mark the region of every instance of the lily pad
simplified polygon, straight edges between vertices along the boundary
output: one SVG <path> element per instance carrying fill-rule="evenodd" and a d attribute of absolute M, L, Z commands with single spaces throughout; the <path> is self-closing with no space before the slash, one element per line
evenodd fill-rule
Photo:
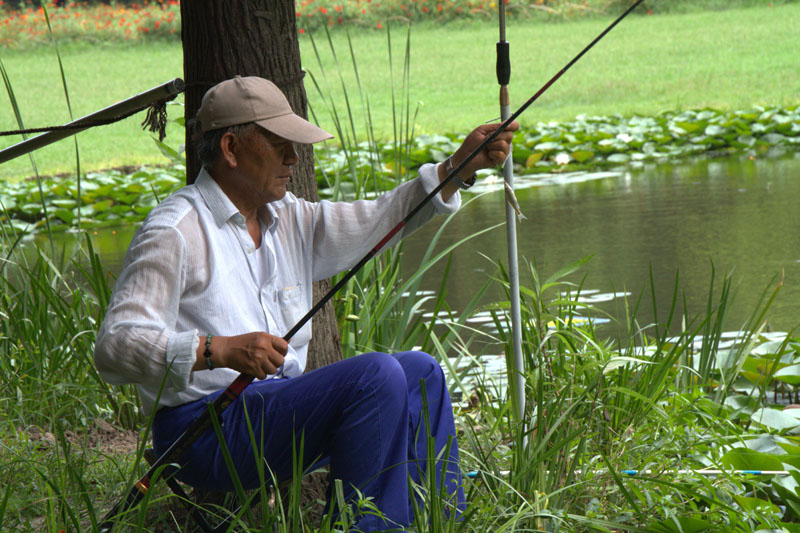
<path fill-rule="evenodd" d="M 541 152 L 534 152 L 536 153 L 532 153 L 527 159 L 526 162 L 526 166 L 527 168 L 531 168 L 538 162 L 542 159 L 543 155 Z"/>
<path fill-rule="evenodd" d="M 773 377 L 777 380 L 786 383 L 793 385 L 800 384 L 800 364 L 793 364 L 780 369 L 774 373 Z"/>
<path fill-rule="evenodd" d="M 789 431 L 797 428 L 800 424 L 800 420 L 795 416 L 786 411 L 782 411 L 774 408 L 762 408 L 755 412 L 751 416 L 751 420 L 767 428 L 781 432 Z"/>
<path fill-rule="evenodd" d="M 714 124 L 713 124 L 706 127 L 704 133 L 707 136 L 713 137 L 714 136 L 719 136 L 728 131 L 724 127 Z"/>
<path fill-rule="evenodd" d="M 570 154 L 573 159 L 579 163 L 583 163 L 594 157 L 594 152 L 587 150 L 576 150 Z"/>
<path fill-rule="evenodd" d="M 616 153 L 608 156 L 607 161 L 614 163 L 624 163 L 628 162 L 631 158 L 629 155 L 621 153 Z"/>
<path fill-rule="evenodd" d="M 727 468 L 739 470 L 756 470 L 760 471 L 764 470 L 769 471 L 783 470 L 783 463 L 779 458 L 773 455 L 745 448 L 735 448 L 725 453 L 721 460 L 722 465 Z"/>

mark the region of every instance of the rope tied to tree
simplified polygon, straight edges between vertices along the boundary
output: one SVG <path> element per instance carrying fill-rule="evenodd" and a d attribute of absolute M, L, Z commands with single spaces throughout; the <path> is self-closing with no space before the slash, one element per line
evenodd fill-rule
<path fill-rule="evenodd" d="M 167 114 L 166 105 L 168 101 L 166 98 L 153 103 L 147 110 L 147 114 L 144 120 L 141 124 L 142 128 L 154 132 L 158 131 L 159 141 L 161 143 L 166 135 Z M 176 98 L 174 96 L 168 100 Z"/>
<path fill-rule="evenodd" d="M 268 79 L 281 89 L 285 89 L 292 85 L 302 82 L 306 74 L 305 70 L 299 70 L 297 73 L 291 76 L 284 77 L 270 76 L 263 76 Z M 225 80 L 221 79 L 216 81 L 198 80 L 184 82 L 186 87 L 210 88 Z"/>
<path fill-rule="evenodd" d="M 75 130 L 81 130 L 93 127 L 108 125 L 120 121 L 147 109 L 147 114 L 144 120 L 141 124 L 143 130 L 147 130 L 158 133 L 160 143 L 166 136 L 167 114 L 166 106 L 168 102 L 176 98 L 177 94 L 171 96 L 146 105 L 125 113 L 108 118 L 82 122 L 77 124 L 71 124 L 55 126 L 4 131 L 0 131 L 0 136 L 23 135 L 38 133 L 45 133 L 54 131 Z"/>

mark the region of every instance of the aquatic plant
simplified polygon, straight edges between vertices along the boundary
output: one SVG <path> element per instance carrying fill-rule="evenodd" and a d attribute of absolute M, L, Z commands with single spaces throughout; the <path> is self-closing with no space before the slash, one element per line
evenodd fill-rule
<path fill-rule="evenodd" d="M 667 112 L 655 117 L 581 117 L 565 123 L 542 123 L 516 133 L 513 157 L 517 176 L 613 168 L 625 166 L 638 167 L 648 163 L 674 161 L 697 156 L 739 155 L 751 158 L 776 157 L 800 151 L 800 106 L 790 107 L 755 107 L 751 109 L 726 112 L 711 109 Z M 36 181 L 0 183 L 0 202 L 6 213 L 0 212 L 0 222 L 6 221 L 19 230 L 36 231 L 45 227 L 45 206 L 49 206 L 53 230 L 78 226 L 78 202 L 81 206 L 81 222 L 86 228 L 134 223 L 141 220 L 158 201 L 185 183 L 185 168 L 179 152 L 162 143 L 158 144 L 172 164 L 163 167 L 138 169 L 132 173 L 119 170 L 87 173 L 82 179 L 79 199 L 77 179 L 67 176 L 42 179 L 42 198 Z M 404 141 L 380 142 L 366 126 L 367 141 L 355 143 L 354 117 L 348 110 L 338 119 L 337 133 L 345 142 L 341 146 L 328 143 L 315 149 L 317 179 L 321 197 L 349 200 L 372 195 L 395 185 L 424 163 L 441 162 L 460 145 L 460 135 L 407 136 Z M 395 111 L 398 121 L 398 134 L 411 131 L 407 125 L 414 119 L 406 98 Z M 368 106 L 364 94 L 352 100 Z M 335 116 L 339 111 L 333 107 L 326 111 Z M 319 89 L 324 80 L 314 80 Z"/>

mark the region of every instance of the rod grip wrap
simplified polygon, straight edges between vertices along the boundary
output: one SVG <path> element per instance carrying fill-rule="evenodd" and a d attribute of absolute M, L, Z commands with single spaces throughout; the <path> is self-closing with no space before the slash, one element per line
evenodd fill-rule
<path fill-rule="evenodd" d="M 501 85 L 509 85 L 511 71 L 509 53 L 509 43 L 506 41 L 501 41 L 496 43 L 497 55 L 496 70 L 498 82 Z"/>

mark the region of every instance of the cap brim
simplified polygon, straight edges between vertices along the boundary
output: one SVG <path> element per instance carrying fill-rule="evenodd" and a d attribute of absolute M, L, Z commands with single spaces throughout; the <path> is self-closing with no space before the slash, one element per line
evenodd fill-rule
<path fill-rule="evenodd" d="M 256 124 L 273 133 L 293 142 L 308 144 L 315 143 L 334 138 L 334 136 L 322 129 L 314 125 L 295 114 L 288 114 L 282 116 L 255 121 Z"/>

